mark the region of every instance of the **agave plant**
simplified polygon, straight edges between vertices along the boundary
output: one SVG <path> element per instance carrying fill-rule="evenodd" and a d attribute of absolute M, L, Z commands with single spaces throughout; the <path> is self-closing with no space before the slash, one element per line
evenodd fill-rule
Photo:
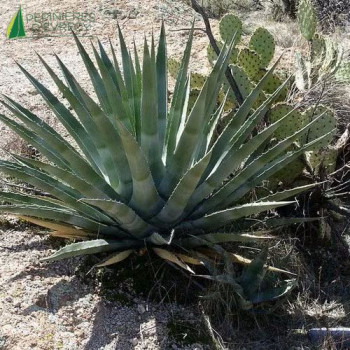
<path fill-rule="evenodd" d="M 121 66 L 111 44 L 112 59 L 108 56 L 104 47 L 98 41 L 99 53 L 93 45 L 95 65 L 75 34 L 75 40 L 97 96 L 98 103 L 88 95 L 62 61 L 56 56 L 65 82 L 54 71 L 39 55 L 39 58 L 71 108 L 69 108 L 19 64 L 21 70 L 30 81 L 75 142 L 75 147 L 43 120 L 7 96 L 2 103 L 16 118 L 0 115 L 0 120 L 41 153 L 45 161 L 14 155 L 12 161 L 0 160 L 0 172 L 30 184 L 48 195 L 37 195 L 15 192 L 0 192 L 1 212 L 15 214 L 33 223 L 49 229 L 52 235 L 81 241 L 71 243 L 44 260 L 50 261 L 78 255 L 102 252 L 113 252 L 100 266 L 119 262 L 137 249 L 150 249 L 160 256 L 191 271 L 187 264 L 199 263 L 198 256 L 191 253 L 200 247 L 232 241 L 248 241 L 262 238 L 260 234 L 231 232 L 227 228 L 233 221 L 293 203 L 285 200 L 312 186 L 310 185 L 272 194 L 255 202 L 242 203 L 242 198 L 257 185 L 305 152 L 316 147 L 328 134 L 322 136 L 291 151 L 291 145 L 309 129 L 322 115 L 265 151 L 263 147 L 276 130 L 288 122 L 290 112 L 252 137 L 252 132 L 284 88 L 285 82 L 271 94 L 256 109 L 252 109 L 265 84 L 271 77 L 278 62 L 262 77 L 240 107 L 229 114 L 229 123 L 219 136 L 214 137 L 216 126 L 223 113 L 224 100 L 218 107 L 216 101 L 235 42 L 235 37 L 224 45 L 190 112 L 187 107 L 190 92 L 189 63 L 194 28 L 191 29 L 180 67 L 171 101 L 168 106 L 166 37 L 162 24 L 157 50 L 153 36 L 150 46 L 145 39 L 142 64 L 134 44 L 134 55 L 129 52 L 120 29 Z"/>

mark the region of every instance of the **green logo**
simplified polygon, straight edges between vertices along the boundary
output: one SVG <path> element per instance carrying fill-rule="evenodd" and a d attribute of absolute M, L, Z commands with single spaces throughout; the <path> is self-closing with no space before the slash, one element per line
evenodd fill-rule
<path fill-rule="evenodd" d="M 7 28 L 7 32 L 6 35 L 8 39 L 18 38 L 23 37 L 25 37 L 25 32 L 23 20 L 21 6 L 14 16 L 11 20 Z"/>

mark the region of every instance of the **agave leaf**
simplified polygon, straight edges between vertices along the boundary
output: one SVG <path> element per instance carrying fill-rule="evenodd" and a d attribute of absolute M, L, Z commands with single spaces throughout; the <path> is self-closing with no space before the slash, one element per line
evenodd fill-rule
<path fill-rule="evenodd" d="M 131 176 L 128 163 L 122 143 L 119 134 L 110 120 L 101 109 L 80 86 L 60 59 L 56 56 L 57 60 L 70 88 L 74 94 L 89 112 L 95 123 L 103 136 L 104 143 L 106 144 L 105 156 L 108 160 L 106 167 L 107 173 L 109 176 L 109 180 L 113 188 L 117 189 L 119 194 L 124 197 L 126 201 L 130 198 L 132 190 L 131 181 Z"/>
<path fill-rule="evenodd" d="M 176 222 L 181 217 L 189 199 L 196 187 L 201 177 L 203 172 L 208 164 L 210 159 L 211 153 L 209 152 L 185 174 L 178 184 L 163 208 L 156 218 L 160 222 L 172 224 Z"/>
<path fill-rule="evenodd" d="M 39 54 L 37 54 L 40 60 L 48 72 L 58 88 L 63 95 L 68 101 L 76 113 L 79 119 L 86 130 L 90 136 L 98 151 L 99 155 L 103 154 L 104 150 L 106 147 L 103 136 L 99 131 L 98 127 L 94 121 L 91 117 L 89 113 L 75 96 L 61 80 Z M 95 161 L 100 171 L 104 173 L 107 170 L 105 162 L 107 158 L 100 155 Z"/>
<path fill-rule="evenodd" d="M 197 99 L 187 119 L 183 130 L 176 145 L 174 156 L 167 169 L 164 179 L 161 184 L 160 188 L 160 192 L 166 194 L 173 190 L 180 179 L 188 169 L 196 158 L 199 151 L 199 147 L 203 138 L 204 125 L 209 121 L 212 111 L 209 106 L 213 106 L 213 101 L 215 101 L 219 90 L 218 87 L 223 78 L 227 65 L 228 60 L 233 47 L 233 40 L 228 48 L 224 47 L 220 54 Z"/>
<path fill-rule="evenodd" d="M 155 214 L 159 209 L 160 205 L 162 205 L 162 201 L 158 193 L 149 168 L 148 164 L 136 140 L 123 125 L 123 124 L 117 121 L 119 134 L 121 138 L 126 154 L 129 163 L 130 169 L 132 175 L 133 189 L 131 200 L 129 205 L 147 217 Z"/>
<path fill-rule="evenodd" d="M 265 83 L 272 75 L 274 70 L 279 62 L 281 58 L 281 56 L 276 62 L 258 83 L 252 91 L 244 101 L 240 107 L 237 111 L 232 111 L 227 117 L 230 121 L 226 126 L 222 133 L 218 137 L 213 147 L 213 158 L 211 163 L 215 164 L 216 160 L 220 157 L 222 153 L 227 147 L 232 137 L 242 125 L 251 111 L 253 106 L 259 95 L 263 89 Z M 289 79 L 287 79 L 276 91 L 272 100 L 277 97 L 287 83 Z"/>
<path fill-rule="evenodd" d="M 239 282 L 242 286 L 246 295 L 250 298 L 257 292 L 265 276 L 267 270 L 265 266 L 266 264 L 268 252 L 268 248 L 264 247 L 261 251 L 259 255 L 253 260 L 252 260 L 250 264 L 246 266 L 242 274 L 239 279 Z"/>
<path fill-rule="evenodd" d="M 112 115 L 112 109 L 110 105 L 110 101 L 108 99 L 108 95 L 104 83 L 104 81 L 99 74 L 97 70 L 86 51 L 76 35 L 72 32 L 75 41 L 88 73 L 99 101 L 103 109 L 108 115 Z"/>
<path fill-rule="evenodd" d="M 201 183 L 196 189 L 187 206 L 186 211 L 189 212 L 198 204 L 220 186 L 223 182 L 230 174 L 235 172 L 249 156 L 251 154 L 267 140 L 268 140 L 276 129 L 285 121 L 289 114 L 287 115 L 271 125 L 243 145 L 241 143 L 235 142 L 227 152 L 222 155 L 216 166 L 204 182 Z"/>
<path fill-rule="evenodd" d="M 275 237 L 267 235 L 270 231 L 263 231 L 261 232 L 257 232 L 253 234 L 249 233 L 212 233 L 184 238 L 179 239 L 181 240 L 176 240 L 176 242 L 179 242 L 179 245 L 185 247 L 197 247 L 201 246 L 206 245 L 210 246 L 214 244 L 230 242 L 242 242 L 240 243 L 254 242 L 262 240 L 274 239 Z"/>
<path fill-rule="evenodd" d="M 50 147 L 45 140 L 33 132 L 25 128 L 25 127 L 1 114 L 0 115 L 0 121 L 2 122 L 14 131 L 24 140 L 31 144 L 35 147 L 42 152 L 43 155 L 50 159 L 57 164 L 58 164 L 64 168 L 68 168 L 69 167 L 65 161 L 60 156 L 56 151 L 56 150 Z"/>
<path fill-rule="evenodd" d="M 164 20 L 162 23 L 158 46 L 158 49 L 156 61 L 157 80 L 158 108 L 158 123 L 159 127 L 158 131 L 159 137 L 159 142 L 162 149 L 165 141 L 166 120 L 167 114 L 168 89 L 167 74 L 168 69 L 167 66 L 167 52 L 166 37 L 165 33 Z"/>
<path fill-rule="evenodd" d="M 11 112 L 36 133 L 38 137 L 33 133 L 19 124 L 0 115 L 2 121 L 5 123 L 20 135 L 24 139 L 34 146 L 44 155 L 60 167 L 67 170 L 71 170 L 72 168 L 71 164 L 75 164 L 74 169 L 75 173 L 90 183 L 94 184 L 98 187 L 110 197 L 115 199 L 118 195 L 105 181 L 101 181 L 101 177 L 91 169 L 89 165 L 72 146 L 67 143 L 58 133 L 43 121 L 26 109 L 22 107 L 14 101 L 5 96 L 10 105 L 2 102 Z"/>
<path fill-rule="evenodd" d="M 159 143 L 158 107 L 157 78 L 156 63 L 150 55 L 148 45 L 145 38 L 143 60 L 142 98 L 141 101 L 141 147 L 146 157 L 152 174 L 156 184 L 160 183 L 162 177 L 164 172 L 164 166 L 161 159 L 162 153 L 161 155 L 162 148 Z"/>
<path fill-rule="evenodd" d="M 50 256 L 41 260 L 49 262 L 60 260 L 67 258 L 89 254 L 95 254 L 97 253 L 123 249 L 124 248 L 129 248 L 136 245 L 136 241 L 132 241 L 124 240 L 117 241 L 101 239 L 97 239 L 84 242 L 73 243 L 62 248 Z"/>
<path fill-rule="evenodd" d="M 153 251 L 160 257 L 175 264 L 189 272 L 193 274 L 195 273 L 188 265 L 183 262 L 174 254 L 169 251 L 160 248 L 156 248 L 152 247 Z"/>
<path fill-rule="evenodd" d="M 49 220 L 57 220 L 57 221 L 79 227 L 83 229 L 94 232 L 99 232 L 102 234 L 111 234 L 117 237 L 122 237 L 126 235 L 123 233 L 116 227 L 109 227 L 101 223 L 96 222 L 92 220 L 87 217 L 82 216 L 78 213 L 70 210 L 57 208 L 47 207 L 42 205 L 28 204 L 17 204 L 13 205 L 0 205 L 0 211 L 5 213 L 12 214 L 28 216 Z"/>
<path fill-rule="evenodd" d="M 109 218 L 91 207 L 78 201 L 82 197 L 77 191 L 70 187 L 63 184 L 59 181 L 44 173 L 34 168 L 0 160 L 0 171 L 9 175 L 12 175 L 33 185 L 55 196 L 64 203 L 64 205 L 84 214 L 93 219 L 113 225 L 113 221 Z"/>
<path fill-rule="evenodd" d="M 210 214 L 198 219 L 190 221 L 186 221 L 182 224 L 180 224 L 180 227 L 193 227 L 198 228 L 213 229 L 221 227 L 237 219 L 259 213 L 264 211 L 291 204 L 296 203 L 292 201 L 287 202 L 283 201 L 279 202 L 266 202 L 250 203 L 235 207 L 220 211 Z"/>
<path fill-rule="evenodd" d="M 110 200 L 96 199 L 91 199 L 84 198 L 82 201 L 92 205 L 98 207 L 117 221 L 123 229 L 127 230 L 130 234 L 138 238 L 142 238 L 148 232 L 152 229 L 152 226 L 148 224 L 129 207 L 123 203 Z"/>
<path fill-rule="evenodd" d="M 72 233 L 67 233 L 63 231 L 52 231 L 48 233 L 50 234 L 49 235 L 53 237 L 57 237 L 72 240 L 80 240 L 85 241 L 96 237 L 94 234 L 94 236 L 86 234 L 83 230 L 82 233 L 70 234 Z"/>
<path fill-rule="evenodd" d="M 89 197 L 95 197 L 103 199 L 110 199 L 105 193 L 95 187 L 71 172 L 67 170 L 62 169 L 56 166 L 52 165 L 33 159 L 15 155 L 12 155 L 15 159 L 21 163 L 30 167 L 37 168 L 60 180 L 75 189 L 83 195 Z"/>
<path fill-rule="evenodd" d="M 56 96 L 51 93 L 47 88 L 36 79 L 25 69 L 21 65 L 17 63 L 18 66 L 32 84 L 40 94 L 43 98 L 47 104 L 69 133 L 74 139 L 95 170 L 99 168 L 98 167 L 94 160 L 99 158 L 98 152 L 89 135 L 83 127 L 76 119 L 72 113 L 58 100 Z"/>
<path fill-rule="evenodd" d="M 128 249 L 130 250 L 127 250 L 113 254 L 107 257 L 104 261 L 100 263 L 95 265 L 95 267 L 103 267 L 114 264 L 118 263 L 128 258 L 134 251 L 133 249 Z"/>
<path fill-rule="evenodd" d="M 256 177 L 259 172 L 264 173 L 264 169 L 270 165 L 269 162 L 273 162 L 276 157 L 291 146 L 293 142 L 297 140 L 302 134 L 306 133 L 309 129 L 322 115 L 321 115 L 289 137 L 279 143 L 255 159 L 236 175 L 231 179 L 217 192 L 203 204 L 200 208 L 196 210 L 195 215 L 197 217 L 216 208 L 224 208 L 231 204 L 237 197 L 236 190 L 242 191 L 243 188 L 248 188 L 248 183 L 250 187 L 251 182 L 247 182 L 251 177 L 254 184 L 258 185 L 257 179 L 261 181 L 267 177 Z M 279 170 L 282 166 L 287 164 L 309 148 L 315 145 L 311 142 L 302 147 L 298 150 L 282 156 L 283 163 L 279 160 L 275 161 L 278 165 L 273 168 Z M 322 136 L 321 138 L 317 139 L 316 143 L 326 136 Z M 268 174 L 272 175 L 274 171 L 270 170 Z M 243 192 L 239 192 L 240 198 L 241 198 Z"/>
<path fill-rule="evenodd" d="M 252 260 L 244 257 L 237 254 L 229 253 L 229 255 L 232 260 L 233 261 L 239 263 L 239 264 L 248 265 L 252 262 Z M 293 276 L 296 276 L 296 274 L 289 271 L 277 268 L 273 266 L 267 265 L 265 265 L 266 270 L 272 272 L 276 272 L 286 274 Z"/>
<path fill-rule="evenodd" d="M 64 202 L 58 201 L 53 199 L 49 197 L 43 197 L 36 195 L 23 194 L 17 193 L 0 191 L 0 199 L 7 202 L 14 204 L 24 204 L 44 206 L 49 207 L 69 210 L 69 209 L 65 204 Z"/>
<path fill-rule="evenodd" d="M 174 236 L 175 232 L 173 229 L 169 235 L 162 234 L 164 233 L 160 234 L 158 232 L 154 232 L 148 237 L 147 237 L 146 241 L 156 245 L 169 245 L 172 243 Z"/>
<path fill-rule="evenodd" d="M 116 93 L 117 87 L 114 82 L 112 77 L 109 72 L 94 46 L 92 45 L 94 55 L 100 71 L 102 76 L 102 81 L 105 87 L 107 95 L 107 99 L 111 108 L 111 112 L 107 113 L 113 125 L 115 125 L 115 118 L 122 122 L 129 131 L 132 132 L 131 122 L 132 118 L 130 109 L 124 107 L 123 101 L 121 95 Z"/>
<path fill-rule="evenodd" d="M 84 234 L 89 235 L 89 233 L 82 230 L 66 224 L 43 220 L 25 216 L 19 216 L 19 218 L 25 221 L 27 221 L 33 224 L 53 230 L 65 233 L 65 234 L 69 234 L 73 235 L 75 234 L 80 235 Z"/>
<path fill-rule="evenodd" d="M 128 94 L 129 99 L 129 103 L 132 113 L 135 117 L 134 93 L 136 85 L 134 69 L 132 59 L 129 53 L 126 45 L 124 39 L 123 35 L 118 24 L 118 31 L 120 46 L 121 48 L 122 58 L 123 74 L 125 86 Z M 139 136 L 136 132 L 136 138 L 138 139 Z M 134 120 L 135 124 L 139 121 Z"/>
<path fill-rule="evenodd" d="M 278 299 L 288 294 L 291 290 L 295 288 L 298 282 L 294 279 L 290 279 L 292 280 L 287 280 L 282 283 L 280 287 L 275 287 L 265 290 L 260 290 L 255 294 L 250 297 L 250 301 L 254 304 L 258 304 L 264 302 L 270 302 Z"/>
<path fill-rule="evenodd" d="M 166 161 L 166 165 L 169 164 L 175 150 L 176 145 L 177 133 L 181 120 L 181 118 L 183 103 L 186 91 L 186 85 L 189 61 L 190 57 L 193 38 L 194 26 L 194 20 L 192 26 L 181 63 L 176 80 L 173 96 L 169 112 L 166 125 L 166 145 L 163 157 Z"/>
<path fill-rule="evenodd" d="M 280 192 L 275 193 L 260 199 L 259 201 L 277 201 L 287 199 L 297 195 L 314 187 L 319 185 L 319 183 L 313 183 L 315 184 L 310 184 L 302 186 L 297 187 Z"/>
<path fill-rule="evenodd" d="M 194 258 L 195 257 L 190 256 L 180 253 L 176 253 L 176 256 L 182 260 L 183 262 L 194 265 L 203 265 L 203 262 L 198 259 Z"/>
<path fill-rule="evenodd" d="M 114 84 L 117 90 L 119 95 L 122 96 L 120 82 L 121 84 L 122 78 L 121 73 L 119 77 L 117 71 L 118 70 L 116 70 L 106 52 L 100 40 L 97 40 L 100 53 L 100 57 L 108 73 L 113 81 Z"/>
<path fill-rule="evenodd" d="M 248 181 L 246 181 L 237 191 L 233 191 L 229 196 L 228 195 L 222 204 L 224 206 L 230 205 L 232 203 L 239 200 L 243 196 L 250 191 L 252 187 L 256 186 L 263 181 L 267 179 L 284 167 L 292 161 L 297 158 L 305 152 L 313 148 L 317 144 L 321 141 L 327 138 L 333 132 L 330 132 L 311 142 L 303 146 L 298 150 L 281 156 L 268 164 L 263 168 L 253 177 Z"/>
<path fill-rule="evenodd" d="M 41 148 L 40 142 L 37 148 L 41 153 L 45 154 L 46 149 L 50 149 L 50 152 L 55 154 L 53 159 L 56 159 L 56 164 L 57 164 L 66 169 L 69 169 L 69 163 L 66 159 L 65 154 L 67 151 L 76 152 L 76 150 L 68 144 L 68 142 L 61 137 L 56 131 L 45 122 L 32 113 L 27 109 L 23 107 L 7 96 L 3 95 L 7 102 L 1 101 L 0 102 L 20 120 L 22 121 L 25 126 L 31 130 L 45 141 L 45 143 Z M 20 131 L 26 129 L 15 129 Z"/>

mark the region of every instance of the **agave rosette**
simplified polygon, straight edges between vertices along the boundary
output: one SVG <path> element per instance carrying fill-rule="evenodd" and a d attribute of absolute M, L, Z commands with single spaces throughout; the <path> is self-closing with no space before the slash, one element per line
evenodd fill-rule
<path fill-rule="evenodd" d="M 162 257 L 192 271 L 186 263 L 199 263 L 197 258 L 190 258 L 188 252 L 201 246 L 233 241 L 248 241 L 260 239 L 261 235 L 225 231 L 224 227 L 236 220 L 292 203 L 285 199 L 291 198 L 312 185 L 276 193 L 252 203 L 241 203 L 243 197 L 256 186 L 305 152 L 313 148 L 328 135 L 323 136 L 292 151 L 290 146 L 304 134 L 316 119 L 279 143 L 266 149 L 262 147 L 287 120 L 288 114 L 252 137 L 252 132 L 261 121 L 269 107 L 284 88 L 284 83 L 257 108 L 252 109 L 265 83 L 273 73 L 276 63 L 257 84 L 239 108 L 230 112 L 228 124 L 219 136 L 215 136 L 216 126 L 223 113 L 224 101 L 217 107 L 217 97 L 225 77 L 225 73 L 235 40 L 224 45 L 191 110 L 187 109 L 190 89 L 189 62 L 194 29 L 191 30 L 178 73 L 172 99 L 168 104 L 167 59 L 165 31 L 162 25 L 157 50 L 153 37 L 150 46 L 145 39 L 142 64 L 135 47 L 133 55 L 129 52 L 120 29 L 121 65 L 111 44 L 112 59 L 108 56 L 102 44 L 98 41 L 99 53 L 93 45 L 94 63 L 76 36 L 75 40 L 97 96 L 98 104 L 88 95 L 62 61 L 56 56 L 64 81 L 38 56 L 65 99 L 71 105 L 70 109 L 19 64 L 20 68 L 65 128 L 79 149 L 74 147 L 43 120 L 7 96 L 1 101 L 16 118 L 0 115 L 0 120 L 38 150 L 45 157 L 44 161 L 13 155 L 13 161 L 0 160 L 0 172 L 19 179 L 51 195 L 43 196 L 1 191 L 0 195 L 2 212 L 18 215 L 34 223 L 49 229 L 52 235 L 80 240 L 59 250 L 46 260 L 55 260 L 67 257 L 102 252 L 113 252 L 101 265 L 118 262 L 129 256 L 133 251 L 146 246 Z"/>

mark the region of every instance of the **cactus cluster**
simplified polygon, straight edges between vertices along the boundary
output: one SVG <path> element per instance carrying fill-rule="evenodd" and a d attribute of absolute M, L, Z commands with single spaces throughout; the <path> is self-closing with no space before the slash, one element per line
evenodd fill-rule
<path fill-rule="evenodd" d="M 220 39 L 216 42 L 219 49 L 221 50 L 227 40 L 231 40 L 235 36 L 234 41 L 239 45 L 232 52 L 229 63 L 233 75 L 238 85 L 241 94 L 243 98 L 247 97 L 255 86 L 265 74 L 270 63 L 274 57 L 275 49 L 275 44 L 273 36 L 264 28 L 257 28 L 250 39 L 248 46 L 241 45 L 240 41 L 243 34 L 242 22 L 236 15 L 229 13 L 224 16 L 220 21 L 219 25 Z M 237 99 L 227 83 L 224 83 L 218 101 L 220 104 L 226 95 L 225 110 L 231 109 L 237 105 Z M 283 83 L 275 73 L 265 82 L 263 92 L 270 94 L 272 93 Z M 190 77 L 191 81 L 191 92 L 190 96 L 196 96 L 196 91 L 193 90 L 200 88 L 204 84 L 205 76 L 193 72 Z M 175 79 L 180 64 L 172 58 L 169 62 L 169 73 Z M 212 66 L 217 59 L 217 55 L 211 46 L 212 45 L 208 45 L 207 50 L 207 58 Z M 287 94 L 287 89 L 284 88 L 277 101 L 283 101 Z M 265 94 L 261 93 L 260 101 L 264 98 Z M 199 81 L 202 85 L 197 85 Z"/>
<path fill-rule="evenodd" d="M 343 47 L 338 43 L 317 33 L 316 34 L 317 24 L 317 19 L 315 10 L 311 0 L 300 0 L 298 10 L 297 16 L 300 32 L 304 38 L 308 41 L 309 47 L 309 52 L 307 57 L 302 56 L 298 51 L 295 57 L 296 66 L 295 83 L 297 88 L 301 91 L 305 91 L 309 89 L 316 83 L 332 76 L 340 82 L 350 82 L 350 74 L 349 63 L 343 60 L 344 52 Z"/>
<path fill-rule="evenodd" d="M 316 12 L 313 5 L 311 0 L 299 0 L 297 15 L 297 18 L 299 26 L 301 33 L 306 40 L 311 40 L 313 37 L 316 31 L 317 23 L 317 19 Z"/>
<path fill-rule="evenodd" d="M 279 142 L 289 137 L 313 120 L 315 115 L 323 114 L 322 118 L 315 122 L 307 134 L 299 138 L 288 151 L 294 150 L 302 147 L 307 143 L 325 134 L 329 134 L 320 147 L 303 154 L 278 172 L 269 179 L 269 188 L 274 189 L 281 182 L 285 187 L 293 184 L 296 178 L 300 178 L 306 168 L 317 174 L 321 167 L 331 170 L 334 163 L 334 153 L 329 146 L 333 138 L 336 122 L 333 111 L 323 106 L 311 106 L 308 110 L 302 111 L 285 102 L 288 92 L 288 86 L 286 85 L 281 89 L 278 97 L 272 105 L 268 107 L 265 120 L 268 124 L 272 124 L 288 114 L 284 124 L 275 131 L 274 136 L 264 147 L 268 147 L 275 142 Z M 228 13 L 221 20 L 219 25 L 221 40 L 217 40 L 217 44 L 220 49 L 224 46 L 224 42 L 236 36 L 235 40 L 238 44 L 231 55 L 229 67 L 243 98 L 247 98 L 257 84 L 267 72 L 267 68 L 273 59 L 275 51 L 274 37 L 264 28 L 259 28 L 255 30 L 250 38 L 248 45 L 244 45 L 239 42 L 243 34 L 242 23 L 237 16 Z M 337 65 L 341 62 L 342 50 L 328 40 L 316 33 L 316 23 L 313 15 L 307 29 L 303 29 L 304 37 L 310 39 L 310 59 L 306 60 L 299 53 L 297 57 L 299 66 L 295 81 L 301 90 L 309 87 L 313 82 L 312 74 L 315 67 L 323 74 L 336 71 Z M 255 103 L 254 108 L 259 108 L 266 98 L 266 94 L 273 94 L 282 84 L 282 79 L 276 74 L 272 74 L 264 83 L 263 89 Z M 224 103 L 224 109 L 229 110 L 237 106 L 237 99 L 228 83 L 224 81 L 221 91 L 218 96 L 218 104 Z M 191 90 L 189 104 L 190 109 L 198 95 L 198 91 L 203 85 L 206 77 L 197 73 L 192 73 L 190 79 Z M 217 57 L 216 53 L 209 44 L 207 51 L 208 59 L 211 65 L 215 64 Z M 169 63 L 169 73 L 175 78 L 180 63 L 175 64 L 177 68 L 174 72 L 174 64 L 171 59 Z M 344 75 L 350 74 L 350 66 L 344 68 Z M 308 1 L 304 0 L 300 8 L 307 6 Z M 307 22 L 305 18 L 298 23 Z M 313 13 L 309 8 L 306 13 Z"/>
<path fill-rule="evenodd" d="M 333 111 L 329 108 L 322 105 L 310 107 L 303 112 L 296 110 L 290 105 L 283 103 L 275 105 L 268 113 L 268 118 L 270 123 L 277 122 L 284 114 L 282 113 L 289 113 L 288 121 L 284 125 L 275 132 L 274 137 L 278 140 L 282 140 L 290 136 L 313 120 L 316 115 L 322 115 L 310 128 L 308 133 L 299 138 L 294 147 L 301 147 L 307 143 L 318 138 L 321 135 L 328 135 L 317 147 L 307 152 L 274 175 L 270 180 L 270 186 L 275 187 L 278 183 L 282 182 L 284 186 L 291 186 L 297 178 L 300 178 L 305 168 L 312 172 L 313 175 L 319 175 L 321 167 L 327 173 L 334 171 L 338 152 L 331 144 L 336 130 L 336 119 Z"/>

